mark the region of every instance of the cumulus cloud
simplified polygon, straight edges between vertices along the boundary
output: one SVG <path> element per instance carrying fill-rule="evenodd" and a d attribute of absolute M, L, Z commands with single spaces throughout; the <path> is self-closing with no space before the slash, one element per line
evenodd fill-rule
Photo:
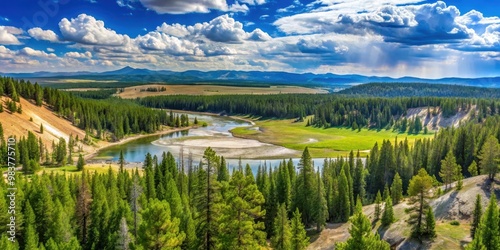
<path fill-rule="evenodd" d="M 241 43 L 245 38 L 247 34 L 243 29 L 243 24 L 235 20 L 227 15 L 222 15 L 212 20 L 206 25 L 202 29 L 201 33 L 209 39 L 213 41 L 220 42 L 224 42 Z"/>
<path fill-rule="evenodd" d="M 0 26 L 0 44 L 7 45 L 18 45 L 22 43 L 18 40 L 17 35 L 19 35 L 23 33 L 22 29 L 10 26 Z"/>
<path fill-rule="evenodd" d="M 228 11 L 228 6 L 225 0 L 167 0 L 169 1 L 161 0 L 139 0 L 145 7 L 154 11 L 160 14 L 166 14 L 164 13 L 175 14 L 180 14 L 196 12 L 201 13 L 208 13 L 211 9 L 215 10 Z"/>
<path fill-rule="evenodd" d="M 63 18 L 59 23 L 59 27 L 62 34 L 66 40 L 70 41 L 84 44 L 99 45 L 105 45 L 114 46 L 123 45 L 131 39 L 126 35 L 117 34 L 116 31 L 106 28 L 104 22 L 96 19 L 92 16 L 84 14 L 80 14 L 77 18 L 73 18 L 69 21 L 67 18 Z"/>
<path fill-rule="evenodd" d="M 92 58 L 92 53 L 89 51 L 87 51 L 83 53 L 75 52 L 68 52 L 63 55 L 66 57 L 81 59 L 87 59 Z"/>
<path fill-rule="evenodd" d="M 37 40 L 41 40 L 53 42 L 59 42 L 59 39 L 55 32 L 54 32 L 51 30 L 44 30 L 40 28 L 36 27 L 38 28 L 33 28 L 29 30 L 28 29 L 28 34 L 32 37 Z"/>
<path fill-rule="evenodd" d="M 51 53 L 47 53 L 43 51 L 39 50 L 36 50 L 29 47 L 26 47 L 18 51 L 18 54 L 32 57 L 47 58 L 57 58 L 57 56 L 55 54 Z"/>
<path fill-rule="evenodd" d="M 172 36 L 167 34 L 154 31 L 147 34 L 143 36 L 138 36 L 135 40 L 140 47 L 145 50 L 150 50 L 163 51 L 166 53 L 174 55 L 202 55 L 203 53 L 196 44 L 187 40 Z"/>
<path fill-rule="evenodd" d="M 447 6 L 446 3 L 439 1 L 435 3 L 431 4 L 396 6 L 381 3 L 388 0 L 380 1 L 381 6 L 375 9 L 367 8 L 372 10 L 364 13 L 361 8 L 357 11 L 351 10 L 354 6 L 348 5 L 346 13 L 339 13 L 337 9 L 319 13 L 315 18 L 309 13 L 292 16 L 279 19 L 275 23 L 281 30 L 287 33 L 309 34 L 313 33 L 330 32 L 342 34 L 357 34 L 362 35 L 367 33 L 381 35 L 388 42 L 393 42 L 411 45 L 419 45 L 457 42 L 461 40 L 469 38 L 473 35 L 474 31 L 463 24 L 459 22 L 460 12 L 455 6 Z M 330 8 L 339 8 L 337 5 Z M 293 26 L 297 28 L 292 30 Z M 373 5 L 373 3 L 367 5 Z"/>
<path fill-rule="evenodd" d="M 188 38 L 191 40 L 195 40 L 204 37 L 214 42 L 233 43 L 242 43 L 246 40 L 255 41 L 267 41 L 271 39 L 269 35 L 260 29 L 256 29 L 251 32 L 246 32 L 243 28 L 243 24 L 226 14 L 227 15 L 222 15 L 211 20 L 210 22 L 200 23 L 190 26 L 178 24 L 168 24 L 164 23 L 156 28 L 157 31 L 173 36 L 181 38 Z"/>
<path fill-rule="evenodd" d="M 249 34 L 248 39 L 248 40 L 257 41 L 268 41 L 272 39 L 269 35 L 260 29 L 258 28 L 257 28 Z"/>

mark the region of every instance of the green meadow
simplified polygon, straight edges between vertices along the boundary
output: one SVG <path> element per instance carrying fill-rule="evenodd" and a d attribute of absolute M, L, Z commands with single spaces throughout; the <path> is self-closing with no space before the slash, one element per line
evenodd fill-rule
<path fill-rule="evenodd" d="M 254 139 L 264 142 L 282 146 L 291 149 L 302 151 L 307 145 L 313 157 L 334 157 L 347 155 L 351 150 L 356 151 L 360 151 L 361 156 L 366 156 L 373 147 L 376 142 L 380 145 L 384 139 L 393 141 L 391 142 L 408 139 L 410 146 L 414 143 L 416 139 L 429 138 L 433 138 L 435 131 L 431 131 L 427 134 L 416 134 L 399 133 L 395 131 L 383 129 L 379 130 L 362 128 L 360 131 L 342 127 L 327 128 L 307 127 L 305 122 L 294 122 L 294 120 L 280 120 L 270 119 L 268 120 L 254 120 L 256 126 L 248 127 L 242 127 L 231 130 L 234 136 L 243 138 Z"/>

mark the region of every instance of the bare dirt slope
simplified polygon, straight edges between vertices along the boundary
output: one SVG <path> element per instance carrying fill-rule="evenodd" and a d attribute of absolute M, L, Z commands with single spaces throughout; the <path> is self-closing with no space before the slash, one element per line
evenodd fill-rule
<path fill-rule="evenodd" d="M 436 225 L 437 237 L 431 242 L 429 241 L 421 243 L 415 240 L 409 239 L 411 230 L 406 221 L 410 216 L 404 211 L 411 206 L 405 201 L 393 207 L 397 221 L 388 228 L 380 228 L 380 222 L 374 223 L 374 232 L 378 232 L 382 238 L 390 243 L 393 249 L 460 249 L 466 244 L 471 241 L 469 234 L 472 217 L 476 195 L 480 195 L 482 199 L 483 210 L 486 207 L 492 190 L 499 198 L 500 192 L 500 181 L 490 181 L 486 175 L 483 175 L 465 179 L 463 185 L 463 189 L 459 191 L 455 191 L 452 186 L 448 192 L 430 202 L 436 218 Z M 308 249 L 335 249 L 335 243 L 347 240 L 349 236 L 348 230 L 351 225 L 348 223 L 339 223 L 335 224 L 329 224 L 318 236 L 314 236 Z M 364 214 L 373 221 L 374 209 L 374 205 L 370 205 L 363 207 Z M 455 227 L 449 223 L 454 220 L 458 221 L 460 225 Z"/>
<path fill-rule="evenodd" d="M 472 112 L 475 112 L 476 108 L 474 105 L 470 110 L 461 110 L 454 115 L 450 117 L 444 117 L 439 107 L 431 107 L 428 109 L 427 107 L 413 108 L 408 109 L 406 116 L 407 119 L 414 119 L 418 116 L 423 123 L 424 126 L 427 126 L 428 129 L 436 130 L 440 128 L 448 127 L 452 126 L 457 128 L 460 124 L 460 123 L 468 120 Z M 435 111 L 435 115 L 431 114 Z"/>
<path fill-rule="evenodd" d="M 2 97 L 2 105 L 4 105 L 4 112 L 0 114 L 0 121 L 2 124 L 4 129 L 4 133 L 6 137 L 13 135 L 17 136 L 18 138 L 22 136 L 27 136 L 29 130 L 35 133 L 37 137 L 41 137 L 45 145 L 50 148 L 52 141 L 58 141 L 61 136 L 68 141 L 70 135 L 77 136 L 81 139 L 83 139 L 85 135 L 84 131 L 74 126 L 67 120 L 58 116 L 45 107 L 38 107 L 31 102 L 21 98 L 20 103 L 22 106 L 22 115 L 16 112 L 12 114 L 6 109 L 5 102 L 10 98 Z M 43 124 L 44 130 L 43 134 L 40 133 L 40 125 Z M 31 117 L 33 121 L 29 121 Z"/>

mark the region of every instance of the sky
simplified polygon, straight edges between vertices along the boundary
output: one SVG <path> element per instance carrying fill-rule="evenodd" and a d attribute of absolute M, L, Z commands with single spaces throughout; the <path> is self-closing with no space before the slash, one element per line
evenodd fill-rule
<path fill-rule="evenodd" d="M 411 0 L 151 0 L 18 0 L 0 2 L 0 73 L 48 71 L 58 72 L 89 71 L 98 72 L 117 69 L 127 66 L 157 70 L 183 71 L 188 70 L 222 70 L 306 72 L 316 73 L 355 74 L 398 77 L 409 76 L 428 78 L 457 77 L 481 77 L 500 76 L 500 0 L 463 0 L 433 1 Z"/>

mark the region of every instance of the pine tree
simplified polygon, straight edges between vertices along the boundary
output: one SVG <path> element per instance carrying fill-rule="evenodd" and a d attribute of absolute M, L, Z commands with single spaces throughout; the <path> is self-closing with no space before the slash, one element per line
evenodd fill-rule
<path fill-rule="evenodd" d="M 455 172 L 456 188 L 457 191 L 461 190 L 463 186 L 463 179 L 462 170 L 459 164 L 458 166 L 457 164 Z"/>
<path fill-rule="evenodd" d="M 224 192 L 225 205 L 222 213 L 222 217 L 220 221 L 219 233 L 216 237 L 218 238 L 218 249 L 258 249 L 265 241 L 264 223 L 255 220 L 261 218 L 267 213 L 260 208 L 264 203 L 264 197 L 259 191 L 256 184 L 253 183 L 250 176 L 244 176 L 242 172 L 237 170 L 233 174 L 227 188 Z"/>
<path fill-rule="evenodd" d="M 77 163 L 77 170 L 79 171 L 83 171 L 85 166 L 85 161 L 82 155 L 83 154 L 79 154 L 79 157 Z"/>
<path fill-rule="evenodd" d="M 425 220 L 426 211 L 429 206 L 427 200 L 429 196 L 428 192 L 432 186 L 433 181 L 432 177 L 428 175 L 425 169 L 421 168 L 418 173 L 411 179 L 409 184 L 408 193 L 410 197 L 410 202 L 413 206 L 411 209 L 412 213 L 408 222 L 412 227 L 412 233 L 413 237 L 420 238 L 426 234 L 425 225 Z"/>
<path fill-rule="evenodd" d="M 477 194 L 476 198 L 475 205 L 473 213 L 473 217 L 471 226 L 470 231 L 471 238 L 475 238 L 476 231 L 479 229 L 480 222 L 482 214 L 481 195 Z"/>
<path fill-rule="evenodd" d="M 480 227 L 480 231 L 479 235 L 481 236 L 482 242 L 486 249 L 489 250 L 500 249 L 500 244 L 499 213 L 496 196 L 494 192 L 491 192 L 490 200 L 487 208 L 482 217 Z"/>
<path fill-rule="evenodd" d="M 433 212 L 432 207 L 428 206 L 425 218 L 425 236 L 432 239 L 432 238 L 436 237 L 435 224 L 435 220 Z"/>
<path fill-rule="evenodd" d="M 324 192 L 323 181 L 321 180 L 319 171 L 318 170 L 317 177 L 317 186 L 315 203 L 314 208 L 314 219 L 316 223 L 316 229 L 319 233 L 321 231 L 323 227 L 326 223 L 326 219 L 328 218 L 328 210 Z"/>
<path fill-rule="evenodd" d="M 309 239 L 306 235 L 306 231 L 301 221 L 302 216 L 298 209 L 297 208 L 293 214 L 293 216 L 291 222 L 291 248 L 289 249 L 297 250 L 301 250 L 306 249 L 306 248 L 309 243 Z"/>
<path fill-rule="evenodd" d="M 362 161 L 358 151 L 356 162 L 353 179 L 353 194 L 355 198 L 360 197 L 362 201 L 365 197 L 365 185 L 366 187 L 365 178 L 365 169 Z"/>
<path fill-rule="evenodd" d="M 444 160 L 441 161 L 441 169 L 439 173 L 439 175 L 442 179 L 445 185 L 445 189 L 447 190 L 449 189 L 449 185 L 454 181 L 457 174 L 456 175 L 456 170 L 458 166 L 458 164 L 456 164 L 456 160 L 454 156 L 452 151 L 450 149 L 447 154 Z"/>
<path fill-rule="evenodd" d="M 197 211 L 197 215 L 196 222 L 197 220 L 196 234 L 198 237 L 198 247 L 205 249 L 214 249 L 216 246 L 216 237 L 218 234 L 218 219 L 220 218 L 221 206 L 221 201 L 222 199 L 220 191 L 220 184 L 216 179 L 216 170 L 217 172 L 219 162 L 218 157 L 215 152 L 210 147 L 205 150 L 202 163 L 198 172 L 198 184 L 195 199 L 195 206 Z"/>
<path fill-rule="evenodd" d="M 338 201 L 337 206 L 338 216 L 337 221 L 342 222 L 347 222 L 349 218 L 350 212 L 351 214 L 350 207 L 350 202 L 348 188 L 347 178 L 345 174 L 344 168 L 343 167 L 340 173 L 338 188 Z"/>
<path fill-rule="evenodd" d="M 388 185 L 386 184 L 384 187 L 383 195 L 382 197 L 384 201 L 389 197 L 391 197 L 391 193 L 390 193 Z"/>
<path fill-rule="evenodd" d="M 402 197 L 403 189 L 402 180 L 397 172 L 396 175 L 394 177 L 391 187 L 391 195 L 393 204 L 398 204 Z"/>
<path fill-rule="evenodd" d="M 43 124 L 40 124 L 40 133 L 43 134 L 44 133 L 44 129 Z"/>
<path fill-rule="evenodd" d="M 170 207 L 168 202 L 155 199 L 149 201 L 148 206 L 143 210 L 142 215 L 143 220 L 139 228 L 139 235 L 138 242 L 146 249 L 179 249 L 185 237 L 184 232 L 180 232 L 179 228 L 180 220 L 177 218 L 171 218 Z"/>
<path fill-rule="evenodd" d="M 123 150 L 120 151 L 119 161 L 118 161 L 120 172 L 124 172 L 125 159 L 124 158 Z"/>
<path fill-rule="evenodd" d="M 130 190 L 130 204 L 131 210 L 133 214 L 133 234 L 136 239 L 138 234 L 138 229 L 140 216 L 139 212 L 141 208 L 139 200 L 141 196 L 143 191 L 142 187 L 139 182 L 139 176 L 137 171 L 135 175 L 134 173 L 132 184 Z"/>
<path fill-rule="evenodd" d="M 371 230 L 371 225 L 369 220 L 362 212 L 362 206 L 360 200 L 358 199 L 354 215 L 350 219 L 351 223 L 351 227 L 349 228 L 350 238 L 346 242 L 338 243 L 335 249 L 340 250 L 362 250 L 366 249 L 389 250 L 391 246 L 386 242 L 380 239 L 379 234 L 373 234 Z"/>
<path fill-rule="evenodd" d="M 380 194 L 380 191 L 378 191 L 375 200 L 375 215 L 374 213 L 375 220 L 379 220 L 380 219 L 381 211 L 381 206 L 382 198 Z"/>
<path fill-rule="evenodd" d="M 82 173 L 81 182 L 78 188 L 77 198 L 76 205 L 76 215 L 78 223 L 78 228 L 80 231 L 79 235 L 81 244 L 84 246 L 87 244 L 88 236 L 88 227 L 90 223 L 90 217 L 92 197 L 88 184 L 87 179 L 87 175 L 84 170 Z"/>
<path fill-rule="evenodd" d="M 36 225 L 35 216 L 34 212 L 29 202 L 29 200 L 26 204 L 25 213 L 24 211 L 25 217 L 24 241 L 25 249 L 38 249 L 38 245 L 39 241 L 38 235 L 35 229 Z"/>
<path fill-rule="evenodd" d="M 287 215 L 287 210 L 286 205 L 283 203 L 279 205 L 277 217 L 274 219 L 273 235 L 271 238 L 271 245 L 274 249 L 279 250 L 286 250 L 291 249 L 291 241 L 292 235 L 289 221 Z"/>
<path fill-rule="evenodd" d="M 469 165 L 468 169 L 468 173 L 469 172 L 471 176 L 477 176 L 479 174 L 478 171 L 477 163 L 474 161 Z"/>
<path fill-rule="evenodd" d="M 488 174 L 490 180 L 493 180 L 498 170 L 498 159 L 500 156 L 500 146 L 497 138 L 493 136 L 489 136 L 482 148 L 478 157 L 480 160 L 479 164 L 482 174 Z"/>
<path fill-rule="evenodd" d="M 296 207 L 301 211 L 304 225 L 308 225 L 314 221 L 313 214 L 313 200 L 315 196 L 315 191 L 316 187 L 315 183 L 316 179 L 315 176 L 315 172 L 312 165 L 312 159 L 310 155 L 307 146 L 303 152 L 302 156 L 299 163 L 299 169 L 300 171 L 297 177 L 297 189 L 298 193 L 296 195 Z M 349 199 L 349 194 L 347 189 L 346 194 L 347 199 Z M 348 188 L 347 178 L 346 180 L 346 188 Z M 349 202 L 345 203 L 349 206 Z"/>
<path fill-rule="evenodd" d="M 393 223 L 395 219 L 394 217 L 394 213 L 392 203 L 392 198 L 390 197 L 388 197 L 385 202 L 384 210 L 381 221 L 383 227 L 388 226 Z"/>

